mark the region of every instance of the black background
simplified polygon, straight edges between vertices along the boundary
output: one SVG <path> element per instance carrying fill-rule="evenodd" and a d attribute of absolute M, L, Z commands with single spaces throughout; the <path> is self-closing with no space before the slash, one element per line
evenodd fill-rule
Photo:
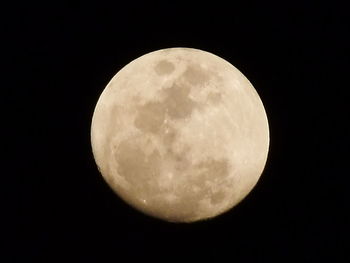
<path fill-rule="evenodd" d="M 349 86 L 349 26 L 346 6 L 336 2 L 309 1 L 243 2 L 229 1 L 225 4 L 215 1 L 202 2 L 150 1 L 116 1 L 112 4 L 82 1 L 34 3 L 29 1 L 25 3 L 16 2 L 2 8 L 3 75 L 2 100 L 2 129 L 5 133 L 2 140 L 5 163 L 1 173 L 3 235 L 2 262 L 128 262 L 137 259 L 148 261 L 190 260 L 219 262 L 226 260 L 233 262 L 269 262 L 273 260 L 305 262 L 350 262 L 349 250 L 349 200 L 348 187 L 349 127 L 348 92 Z M 90 141 L 90 125 L 94 108 L 100 94 L 113 75 L 130 61 L 148 52 L 167 47 L 193 47 L 211 52 L 229 61 L 245 74 L 257 90 L 265 106 L 269 121 L 271 141 L 268 161 L 261 179 L 249 196 L 234 209 L 215 219 L 192 224 L 171 224 L 145 216 L 129 207 L 112 192 L 99 174 L 92 155 Z"/>

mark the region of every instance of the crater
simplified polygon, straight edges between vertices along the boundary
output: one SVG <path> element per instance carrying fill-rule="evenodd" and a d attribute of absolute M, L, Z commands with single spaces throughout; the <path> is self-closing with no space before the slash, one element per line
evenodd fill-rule
<path fill-rule="evenodd" d="M 200 177 L 204 180 L 208 180 L 212 181 L 214 179 L 222 179 L 228 176 L 229 174 L 229 165 L 227 160 L 225 159 L 216 160 L 214 159 L 210 159 L 210 160 L 202 162 L 201 162 L 196 166 L 200 171 Z"/>
<path fill-rule="evenodd" d="M 121 176 L 132 185 L 138 195 L 145 196 L 149 196 L 153 194 L 158 191 L 152 183 L 154 178 L 159 176 L 161 159 L 159 152 L 155 149 L 150 155 L 146 155 L 136 144 L 126 140 L 120 143 L 114 156 L 115 160 L 117 164 L 117 170 L 119 175 Z"/>
<path fill-rule="evenodd" d="M 224 191 L 221 191 L 211 194 L 210 198 L 210 202 L 213 206 L 214 205 L 218 204 L 225 200 L 226 196 L 226 193 Z"/>
<path fill-rule="evenodd" d="M 170 62 L 166 60 L 161 60 L 155 67 L 154 69 L 158 75 L 166 75 L 171 74 L 175 69 L 175 65 Z"/>
<path fill-rule="evenodd" d="M 103 151 L 103 157 L 105 160 L 109 159 L 111 152 L 111 150 L 109 146 L 110 140 L 114 135 L 115 133 L 115 129 L 118 125 L 118 117 L 120 116 L 120 112 L 121 110 L 119 106 L 113 105 L 111 111 L 107 119 L 104 115 L 104 117 L 103 122 L 108 124 L 108 125 L 105 129 L 106 135 L 104 139 L 103 146 L 104 144 Z M 110 172 L 110 166 L 109 162 L 104 162 L 98 167 L 101 171 L 105 170 L 109 172 Z"/>
<path fill-rule="evenodd" d="M 165 127 L 164 130 L 162 138 L 162 140 L 165 146 L 170 147 L 175 141 L 177 136 L 177 132 L 173 128 L 169 127 Z"/>
<path fill-rule="evenodd" d="M 210 92 L 207 97 L 207 100 L 211 103 L 215 105 L 222 101 L 222 97 L 221 93 L 215 92 Z"/>
<path fill-rule="evenodd" d="M 185 152 L 183 152 L 179 154 L 174 153 L 173 156 L 172 156 L 175 163 L 174 166 L 176 170 L 178 173 L 182 173 L 186 171 L 190 165 L 191 163 L 189 159 L 187 157 Z"/>
<path fill-rule="evenodd" d="M 138 108 L 138 113 L 134 121 L 134 124 L 136 128 L 145 132 L 156 133 L 158 132 L 165 118 L 165 113 L 164 106 L 162 103 L 156 102 L 150 102 Z"/>
<path fill-rule="evenodd" d="M 169 201 L 165 199 L 158 199 L 154 204 L 152 211 L 155 216 L 162 214 L 171 222 L 189 222 L 193 221 L 198 217 L 197 213 L 197 209 L 199 205 L 199 200 L 195 199 L 190 196 L 191 195 L 187 196 L 183 195 L 180 200 Z"/>
<path fill-rule="evenodd" d="M 201 192 L 207 192 L 210 186 L 209 185 L 216 182 L 221 181 L 229 175 L 229 165 L 226 159 L 217 160 L 213 159 L 209 159 L 209 160 L 201 162 L 195 165 L 194 166 L 193 174 L 190 177 L 191 184 L 198 186 L 201 190 Z"/>
<path fill-rule="evenodd" d="M 164 105 L 166 105 L 167 112 L 171 118 L 176 119 L 180 119 L 185 118 L 190 116 L 193 110 L 196 106 L 195 102 L 189 98 L 189 94 L 191 90 L 191 88 L 187 85 L 174 83 L 170 88 L 164 90 L 167 96 L 164 102 Z"/>

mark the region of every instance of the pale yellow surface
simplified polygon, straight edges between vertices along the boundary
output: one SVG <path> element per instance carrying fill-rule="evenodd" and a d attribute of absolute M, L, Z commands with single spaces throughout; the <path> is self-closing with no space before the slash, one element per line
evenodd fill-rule
<path fill-rule="evenodd" d="M 249 81 L 233 66 L 226 61 L 210 53 L 196 49 L 184 48 L 172 48 L 152 52 L 138 58 L 127 65 L 116 74 L 102 93 L 97 103 L 93 117 L 91 129 L 91 140 L 94 157 L 103 177 L 116 193 L 129 204 L 148 215 L 175 222 L 190 222 L 213 217 L 230 209 L 244 198 L 252 189 L 257 182 L 265 166 L 269 145 L 269 135 L 268 122 L 263 105 L 257 93 Z"/>

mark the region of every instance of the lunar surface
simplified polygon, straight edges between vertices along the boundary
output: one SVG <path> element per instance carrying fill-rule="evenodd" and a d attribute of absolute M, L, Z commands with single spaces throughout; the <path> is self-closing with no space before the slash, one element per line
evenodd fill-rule
<path fill-rule="evenodd" d="M 120 198 L 138 210 L 148 215 L 171 222 L 191 222 L 211 218 L 229 210 L 238 203 L 253 189 L 262 173 L 267 159 L 269 144 L 269 133 L 268 122 L 264 107 L 254 87 L 241 72 L 225 60 L 209 52 L 190 48 L 170 48 L 149 53 L 138 58 L 128 64 L 115 75 L 101 94 L 94 112 L 91 129 L 91 138 L 93 154 L 98 167 L 105 180 Z"/>

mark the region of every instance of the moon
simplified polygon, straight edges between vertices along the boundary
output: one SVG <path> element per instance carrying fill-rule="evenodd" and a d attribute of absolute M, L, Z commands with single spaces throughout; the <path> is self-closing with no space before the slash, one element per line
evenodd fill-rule
<path fill-rule="evenodd" d="M 224 59 L 206 51 L 190 48 L 167 48 L 148 53 L 134 60 L 121 69 L 111 80 L 101 94 L 96 105 L 92 119 L 91 130 L 91 140 L 93 156 L 100 172 L 107 183 L 121 199 L 144 214 L 170 222 L 193 222 L 215 217 L 229 210 L 245 198 L 254 187 L 261 176 L 267 160 L 269 145 L 269 132 L 268 121 L 263 104 L 257 92 L 247 78 L 236 68 Z"/>

